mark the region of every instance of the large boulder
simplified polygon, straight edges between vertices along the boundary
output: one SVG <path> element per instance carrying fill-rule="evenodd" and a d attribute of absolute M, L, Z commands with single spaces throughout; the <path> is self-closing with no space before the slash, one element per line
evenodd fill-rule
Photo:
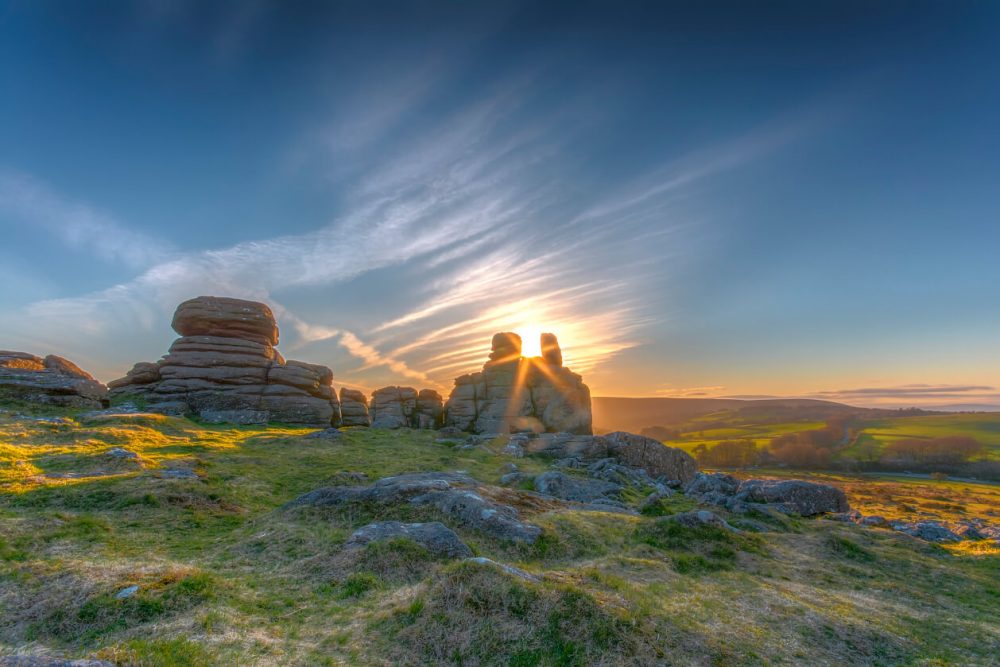
<path fill-rule="evenodd" d="M 565 500 L 589 503 L 613 500 L 617 500 L 621 493 L 622 487 L 616 483 L 595 479 L 571 476 L 559 471 L 549 471 L 535 477 L 534 482 L 535 490 L 543 494 Z"/>
<path fill-rule="evenodd" d="M 652 477 L 663 477 L 669 480 L 679 480 L 682 484 L 692 480 L 697 472 L 697 464 L 693 457 L 682 450 L 666 446 L 662 442 L 640 435 L 623 432 L 614 432 L 603 436 L 608 443 L 609 454 L 623 464 L 644 470 Z"/>
<path fill-rule="evenodd" d="M 454 387 L 445 407 L 445 424 L 476 433 L 503 433 L 523 431 L 542 432 L 566 432 L 574 434 L 592 434 L 591 398 L 589 390 L 579 375 L 562 366 L 562 355 L 554 335 L 546 334 L 542 337 L 543 357 L 525 358 L 521 356 L 521 339 L 516 333 L 502 332 L 493 337 L 489 358 L 481 371 L 456 378 Z"/>
<path fill-rule="evenodd" d="M 785 513 L 809 516 L 826 513 L 848 512 L 851 508 L 843 491 L 831 485 L 820 484 L 799 480 L 757 480 L 742 481 L 735 497 L 739 501 L 754 503 L 772 504 Z"/>
<path fill-rule="evenodd" d="M 413 387 L 388 386 L 378 389 L 373 393 L 370 405 L 370 413 L 373 427 L 389 429 L 411 427 L 415 425 L 416 406 L 418 393 Z"/>
<path fill-rule="evenodd" d="M 342 387 L 340 391 L 340 401 L 343 426 L 369 426 L 371 423 L 369 412 L 368 400 L 364 392 L 358 390 L 345 388 Z"/>
<path fill-rule="evenodd" d="M 43 358 L 24 352 L 0 351 L 0 397 L 8 397 L 31 402 L 68 407 L 99 408 L 106 407 L 108 391 L 106 387 L 70 361 L 52 354 Z"/>
<path fill-rule="evenodd" d="M 266 304 L 227 297 L 201 296 L 184 302 L 178 306 L 173 317 L 172 328 L 183 336 L 214 336 L 234 338 L 252 341 L 271 346 L 277 345 L 279 338 L 278 329 L 272 311 Z"/>
<path fill-rule="evenodd" d="M 283 358 L 273 347 L 278 341 L 278 328 L 270 309 L 266 304 L 219 297 L 199 297 L 182 303 L 174 314 L 173 327 L 182 336 L 173 342 L 166 355 L 158 363 L 139 362 L 125 377 L 111 382 L 111 396 L 141 399 L 150 411 L 168 414 L 195 415 L 213 422 L 251 423 L 276 422 L 322 426 L 338 426 L 341 420 L 340 404 L 332 385 L 332 373 L 328 367 Z"/>

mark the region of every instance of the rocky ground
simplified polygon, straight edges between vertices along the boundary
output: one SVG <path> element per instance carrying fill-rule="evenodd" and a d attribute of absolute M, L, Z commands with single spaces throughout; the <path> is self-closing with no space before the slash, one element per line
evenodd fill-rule
<path fill-rule="evenodd" d="M 125 665 L 211 665 L 436 664 L 487 665 L 995 664 L 1000 650 L 1000 550 L 993 532 L 1000 519 L 986 512 L 933 520 L 919 513 L 878 516 L 863 487 L 699 473 L 689 458 L 630 434 L 497 437 L 431 430 L 214 425 L 161 414 L 9 405 L 0 412 L 0 651 L 0 665 L 58 657 Z M 983 487 L 984 505 L 992 502 L 992 487 Z"/>

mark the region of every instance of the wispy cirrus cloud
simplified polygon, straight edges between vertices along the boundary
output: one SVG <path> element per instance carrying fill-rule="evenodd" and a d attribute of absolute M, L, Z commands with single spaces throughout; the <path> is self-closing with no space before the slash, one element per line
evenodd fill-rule
<path fill-rule="evenodd" d="M 234 243 L 227 247 L 157 256 L 141 254 L 150 239 L 123 234 L 121 244 L 91 248 L 110 257 L 143 256 L 136 278 L 94 293 L 33 303 L 6 325 L 27 337 L 39 330 L 58 332 L 71 321 L 74 333 L 58 348 L 69 351 L 89 340 L 92 345 L 167 327 L 172 309 L 182 300 L 207 292 L 270 302 L 282 325 L 282 346 L 338 368 L 338 379 L 364 387 L 382 377 L 446 388 L 454 376 L 482 366 L 492 333 L 501 330 L 552 331 L 559 335 L 567 365 L 582 373 L 641 342 L 643 329 L 664 315 L 655 309 L 670 295 L 649 287 L 667 285 L 672 258 L 688 252 L 686 236 L 699 225 L 686 208 L 677 205 L 677 195 L 790 139 L 767 128 L 691 156 L 666 160 L 664 165 L 625 184 L 581 193 L 559 174 L 566 169 L 566 155 L 581 139 L 584 124 L 569 123 L 562 107 L 543 113 L 521 114 L 532 95 L 531 76 L 519 76 L 490 86 L 488 94 L 443 115 L 434 126 L 394 143 L 385 160 L 361 170 L 344 196 L 343 212 L 313 231 Z M 45 203 L 51 220 L 77 221 L 81 229 L 127 229 L 110 218 L 50 194 L 24 197 Z M 355 309 L 340 318 L 319 300 L 302 306 L 301 293 L 357 296 L 343 301 Z M 330 163 L 376 138 L 364 135 L 358 144 L 319 144 Z M 364 132 L 395 131 L 406 104 Z M 398 93 L 405 99 L 427 94 L 407 87 Z M 588 108 L 584 100 L 566 100 L 566 108 Z M 109 364 L 120 369 L 136 359 L 121 359 Z M 94 243 L 81 233 L 79 244 Z"/>
<path fill-rule="evenodd" d="M 132 268 L 146 267 L 171 255 L 172 245 L 162 239 L 137 230 L 123 223 L 110 214 L 87 203 L 72 200 L 59 194 L 43 182 L 25 173 L 7 169 L 0 169 L 0 226 L 26 225 L 45 230 L 56 242 L 71 248 L 89 253 L 104 261 L 120 263 Z"/>

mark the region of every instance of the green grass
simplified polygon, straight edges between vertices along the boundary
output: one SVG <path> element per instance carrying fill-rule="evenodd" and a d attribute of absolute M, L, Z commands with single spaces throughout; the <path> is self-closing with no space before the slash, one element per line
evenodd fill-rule
<path fill-rule="evenodd" d="M 842 451 L 840 456 L 865 457 L 865 444 L 875 444 L 875 451 L 879 451 L 887 444 L 896 440 L 909 438 L 926 439 L 950 436 L 968 436 L 976 439 L 983 444 L 992 458 L 1000 458 L 1000 413 L 983 413 L 981 414 L 959 414 L 898 417 L 868 421 L 863 424 L 861 436 L 851 447 Z"/>
<path fill-rule="evenodd" d="M 445 520 L 430 510 L 399 507 L 287 513 L 281 505 L 318 486 L 349 483 L 342 472 L 363 472 L 372 479 L 412 470 L 462 470 L 490 484 L 504 473 L 500 447 L 466 450 L 435 442 L 435 433 L 350 429 L 337 441 L 303 439 L 309 428 L 208 426 L 173 417 L 131 417 L 53 424 L 21 420 L 0 412 L 0 652 L 41 650 L 74 657 L 100 657 L 121 665 L 340 665 L 927 664 L 991 664 L 1000 646 L 1000 558 L 995 551 L 967 546 L 939 548 L 896 533 L 819 520 L 727 516 L 736 526 L 764 526 L 766 533 L 684 528 L 664 517 L 696 506 L 679 493 L 638 516 L 569 510 L 509 491 L 510 501 L 545 532 L 535 545 L 518 547 L 451 523 L 474 553 L 527 570 L 541 581 L 526 581 L 489 565 L 441 560 L 407 539 L 344 551 L 343 544 L 352 531 L 372 519 Z M 935 511 L 944 520 L 987 515 L 1000 507 L 1000 487 L 928 480 L 814 475 L 844 487 L 854 505 L 866 512 L 904 518 Z M 119 469 L 103 453 L 117 445 L 139 453 L 136 464 Z M 198 480 L 160 479 L 159 471 L 172 466 L 193 469 Z M 526 457 L 516 462 L 526 473 L 546 470 L 548 461 Z M 140 587 L 136 595 L 119 600 L 114 594 L 132 584 Z M 35 415 L 75 416 L 75 412 L 35 408 Z M 56 477 L 79 470 L 81 477 Z"/>

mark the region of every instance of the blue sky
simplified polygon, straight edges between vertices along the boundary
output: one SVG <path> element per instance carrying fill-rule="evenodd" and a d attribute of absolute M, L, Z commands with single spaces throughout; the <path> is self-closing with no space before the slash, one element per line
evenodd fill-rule
<path fill-rule="evenodd" d="M 994 3 L 846 2 L 504 3 L 0 2 L 0 347 L 67 355 L 106 380 L 167 350 L 173 306 L 200 293 L 267 300 L 279 315 L 284 355 L 330 365 L 339 384 L 369 389 L 394 382 L 448 389 L 452 377 L 480 366 L 494 330 L 555 330 L 572 365 L 599 395 L 667 396 L 768 395 L 822 396 L 865 405 L 1000 404 L 1000 309 L 1000 7 Z"/>

